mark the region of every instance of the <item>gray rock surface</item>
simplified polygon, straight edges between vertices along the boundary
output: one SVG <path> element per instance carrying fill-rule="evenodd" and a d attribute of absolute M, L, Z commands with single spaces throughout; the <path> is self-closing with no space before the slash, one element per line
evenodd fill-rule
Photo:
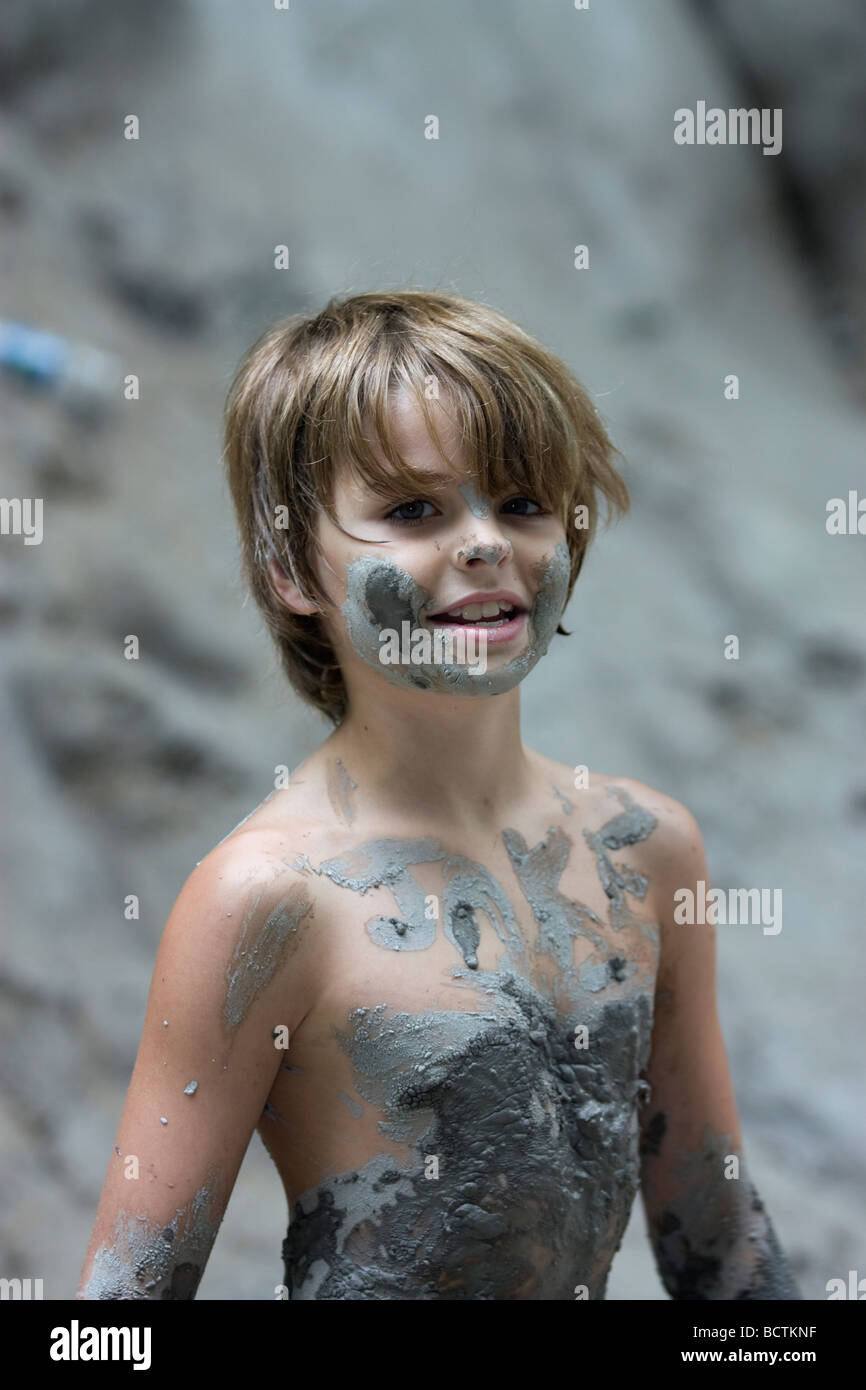
<path fill-rule="evenodd" d="M 565 619 L 569 630 L 525 685 L 525 738 L 549 756 L 643 779 L 685 802 L 701 823 L 715 884 L 782 887 L 785 925 L 778 936 L 720 927 L 719 996 L 751 1170 L 809 1299 L 866 1259 L 862 1020 L 866 539 L 826 534 L 825 502 L 863 484 L 864 431 L 861 356 L 864 66 L 850 59 L 863 34 L 859 7 L 759 1 L 705 6 L 638 0 L 579 12 L 554 3 L 398 5 L 391 0 L 344 0 L 282 12 L 213 0 L 174 5 L 6 3 L 4 72 L 17 72 L 0 111 L 0 185 L 6 314 L 112 352 L 141 380 L 141 398 L 98 415 L 0 382 L 3 494 L 45 498 L 43 545 L 0 537 L 0 761 L 7 811 L 0 849 L 5 915 L 0 1057 L 2 1274 L 43 1277 L 48 1298 L 72 1297 L 136 1051 L 152 963 L 167 913 L 189 869 L 271 789 L 275 764 L 297 765 L 328 730 L 285 689 L 253 608 L 241 600 L 232 520 L 218 456 L 221 401 L 240 353 L 267 321 L 338 292 L 415 283 L 488 299 L 561 353 L 595 394 L 625 455 L 634 513 L 596 543 Z M 673 109 L 698 101 L 742 105 L 743 53 L 787 108 L 785 157 L 826 235 L 811 261 L 767 159 L 757 149 L 675 147 Z M 281 1276 L 282 1189 L 259 1140 L 254 1137 L 198 1296 L 269 1299 Z M 611 1299 L 664 1298 L 637 1211 L 610 1279 Z M 817 283 L 832 285 L 846 329 L 815 308 Z M 140 635 L 141 661 L 123 661 L 125 634 Z M 590 245 L 590 270 L 573 270 L 575 244 Z M 290 246 L 290 271 L 273 270 L 273 247 Z M 727 633 L 741 639 L 739 663 L 722 659 Z M 121 138 L 128 113 L 142 122 L 138 143 Z M 428 113 L 440 117 L 439 142 L 423 139 Z M 723 398 L 728 373 L 740 376 L 740 400 Z M 142 902 L 138 922 L 122 915 L 128 893 Z"/>

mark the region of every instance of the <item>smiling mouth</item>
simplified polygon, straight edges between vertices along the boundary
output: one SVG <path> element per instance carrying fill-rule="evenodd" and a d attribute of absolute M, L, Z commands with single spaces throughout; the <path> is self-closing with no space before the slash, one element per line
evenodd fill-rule
<path fill-rule="evenodd" d="M 496 601 L 487 603 L 467 605 L 461 609 L 456 609 L 428 615 L 426 620 L 429 624 L 437 626 L 460 626 L 494 628 L 505 626 L 527 610 L 520 607 Z"/>

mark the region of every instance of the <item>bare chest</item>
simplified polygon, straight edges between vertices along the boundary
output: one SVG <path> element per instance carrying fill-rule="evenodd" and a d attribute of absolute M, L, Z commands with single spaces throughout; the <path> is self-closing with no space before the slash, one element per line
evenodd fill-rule
<path fill-rule="evenodd" d="M 283 1252 L 293 1298 L 565 1298 L 581 1280 L 593 1296 L 602 1296 L 607 1271 L 624 1229 L 638 1181 L 637 1117 L 649 1051 L 658 944 L 646 877 L 634 852 L 652 827 L 637 807 L 589 829 L 562 817 L 534 819 L 491 837 L 458 843 L 450 836 L 361 835 L 338 853 L 308 854 L 294 864 L 316 893 L 316 930 L 308 935 L 316 1000 L 292 1039 L 259 1128 L 286 1185 L 292 1214 Z"/>
<path fill-rule="evenodd" d="M 633 863 L 601 838 L 574 833 L 554 823 L 536 837 L 508 828 L 492 842 L 457 845 L 444 838 L 379 835 L 318 861 L 311 856 L 296 866 L 315 879 L 318 920 L 315 939 L 316 1002 L 293 1039 L 272 1095 L 274 1109 L 305 1130 L 305 1158 L 294 1156 L 287 1132 L 272 1136 L 272 1152 L 282 1145 L 296 1193 L 342 1165 L 354 1168 L 385 1150 L 403 1163 L 415 1156 L 433 1120 L 464 1136 L 479 1125 L 495 1124 L 498 1146 L 526 1144 L 526 1125 L 573 1131 L 581 1106 L 587 1134 L 589 1096 L 603 1109 L 631 1102 L 648 1050 L 657 957 L 657 931 L 646 906 L 646 882 Z"/>

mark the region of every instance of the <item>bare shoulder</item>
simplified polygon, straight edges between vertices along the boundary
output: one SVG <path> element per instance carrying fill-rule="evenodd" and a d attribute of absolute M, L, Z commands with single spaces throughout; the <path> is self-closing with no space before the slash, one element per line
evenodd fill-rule
<path fill-rule="evenodd" d="M 653 817 L 657 824 L 645 838 L 654 840 L 657 848 L 663 841 L 675 850 L 678 845 L 691 841 L 700 834 L 696 821 L 687 808 L 674 798 L 634 778 L 590 770 L 584 767 L 571 767 L 534 753 L 538 768 L 558 790 L 567 794 L 572 802 L 578 802 L 582 796 L 588 804 L 588 820 L 606 819 L 633 806 Z"/>
<path fill-rule="evenodd" d="M 585 835 L 606 838 L 608 849 L 627 850 L 631 861 L 649 877 L 651 889 L 660 901 L 667 901 L 671 884 L 705 876 L 704 847 L 700 829 L 692 812 L 676 798 L 635 778 L 567 766 L 536 755 L 538 769 L 573 806 L 583 806 L 582 821 Z"/>
<path fill-rule="evenodd" d="M 700 837 L 700 830 L 694 817 L 685 805 L 673 797 L 634 778 L 598 773 L 590 773 L 590 786 L 607 796 L 620 799 L 623 792 L 635 805 L 652 815 L 657 823 L 651 834 L 656 852 L 664 845 L 670 850 L 677 851 Z"/>
<path fill-rule="evenodd" d="M 187 878 L 176 905 L 184 922 L 192 918 L 212 933 L 215 925 L 218 936 L 235 941 L 244 923 L 258 928 L 274 914 L 304 919 L 304 938 L 311 936 L 310 926 L 327 911 L 330 885 L 316 867 L 324 860 L 347 853 L 357 845 L 357 834 L 352 828 L 317 818 L 292 788 L 294 795 L 271 794 L 204 857 Z"/>
<path fill-rule="evenodd" d="M 248 954 L 256 940 L 264 944 L 271 938 L 284 942 L 286 956 L 293 955 L 295 967 L 301 962 L 298 949 L 310 935 L 315 922 L 320 881 L 305 870 L 310 847 L 317 844 L 316 826 L 296 816 L 271 813 L 263 816 L 256 812 L 234 829 L 196 865 L 181 888 L 164 932 L 161 952 L 172 964 L 203 954 L 214 964 Z"/>
<path fill-rule="evenodd" d="M 237 927 L 237 913 L 252 912 L 259 918 L 286 900 L 311 901 L 315 898 L 315 882 L 303 869 L 311 847 L 317 840 L 314 827 L 292 817 L 284 817 L 279 820 L 243 824 L 216 845 L 189 875 L 180 896 L 221 907 L 220 917 L 236 924 L 228 932 L 233 935 Z"/>
<path fill-rule="evenodd" d="M 682 802 L 650 785 L 633 778 L 594 773 L 590 784 L 603 792 L 606 798 L 638 809 L 646 820 L 646 833 L 642 839 L 640 854 L 656 888 L 672 878 L 679 879 L 698 869 L 704 861 L 704 848 L 700 828 L 693 814 Z"/>

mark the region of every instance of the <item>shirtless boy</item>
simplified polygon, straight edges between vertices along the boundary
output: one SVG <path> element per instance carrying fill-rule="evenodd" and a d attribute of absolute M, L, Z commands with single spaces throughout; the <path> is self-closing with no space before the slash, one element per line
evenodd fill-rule
<path fill-rule="evenodd" d="M 258 1129 L 284 1184 L 290 1215 L 282 1249 L 287 1295 L 293 1299 L 600 1300 L 639 1185 L 660 1274 L 672 1298 L 768 1300 L 801 1297 L 766 1210 L 748 1176 L 715 995 L 715 929 L 674 924 L 674 893 L 709 880 L 698 824 L 679 802 L 630 778 L 580 770 L 585 751 L 576 727 L 561 764 L 528 749 L 520 738 L 519 685 L 550 646 L 604 504 L 609 515 L 629 505 L 612 446 L 588 395 L 561 362 L 499 313 L 451 295 L 408 291 L 355 296 L 269 328 L 240 365 L 226 404 L 226 454 L 248 577 L 293 685 L 336 726 L 327 741 L 196 867 L 179 894 L 159 947 L 138 1055 L 77 1293 L 83 1299 L 192 1299 L 254 1129 Z M 487 657 L 473 666 L 421 639 L 417 661 L 383 661 L 385 633 L 472 633 Z M 138 1156 L 140 1180 L 125 1178 L 128 1155 Z"/>

